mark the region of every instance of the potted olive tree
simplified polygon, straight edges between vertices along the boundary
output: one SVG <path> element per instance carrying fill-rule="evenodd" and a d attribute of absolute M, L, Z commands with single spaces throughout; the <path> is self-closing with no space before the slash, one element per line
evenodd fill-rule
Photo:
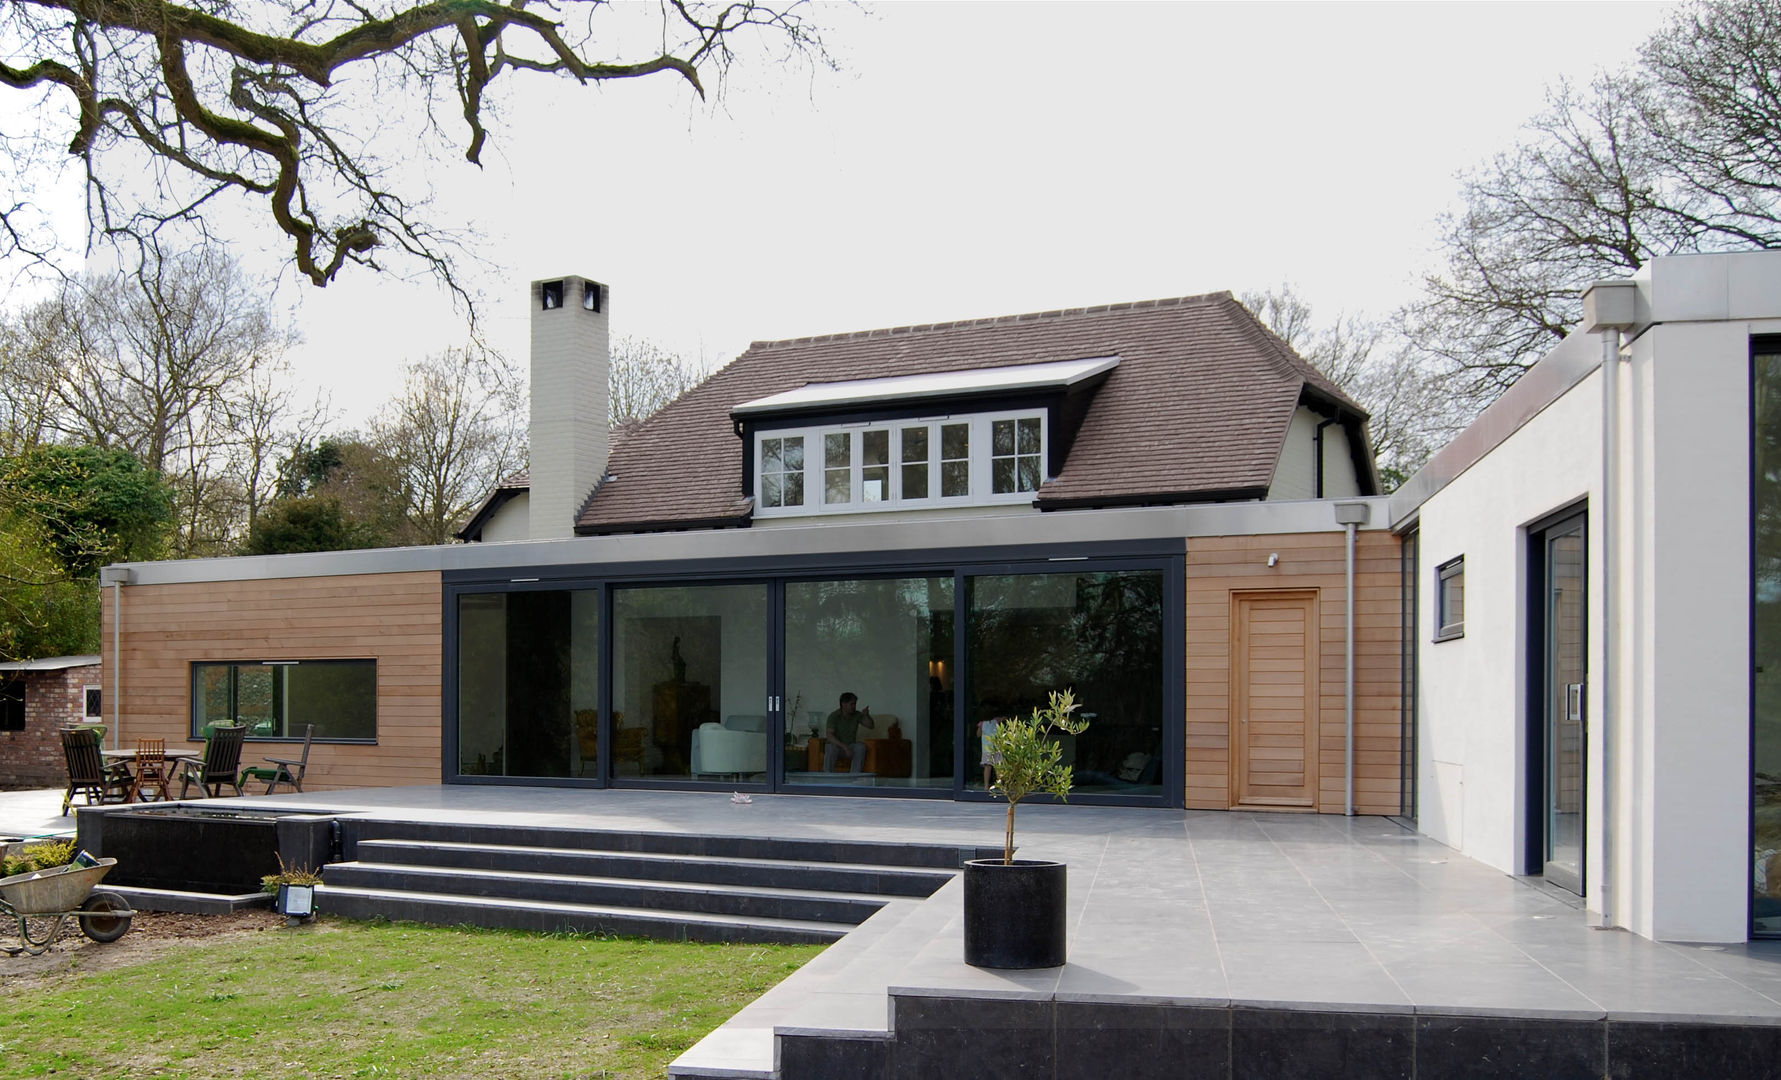
<path fill-rule="evenodd" d="M 1020 801 L 1041 790 L 1066 800 L 1072 785 L 1072 767 L 1063 763 L 1058 734 L 1079 735 L 1089 724 L 1074 714 L 1080 707 L 1069 690 L 1051 692 L 1049 708 L 1035 708 L 1030 717 L 999 719 L 984 737 L 995 774 L 988 787 L 1008 802 L 1004 858 L 966 861 L 964 874 L 965 962 L 974 966 L 993 968 L 1037 968 L 1063 965 L 1066 952 L 1066 866 L 1060 862 L 1014 859 L 1015 815 Z"/>

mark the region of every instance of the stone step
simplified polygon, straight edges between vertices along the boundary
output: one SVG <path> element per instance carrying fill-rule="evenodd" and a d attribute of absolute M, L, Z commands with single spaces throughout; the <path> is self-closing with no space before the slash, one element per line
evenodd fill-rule
<path fill-rule="evenodd" d="M 956 871 L 897 866 L 684 854 L 678 855 L 556 847 L 520 847 L 484 842 L 381 839 L 361 839 L 354 848 L 357 861 L 617 878 L 626 878 L 762 888 L 788 888 L 907 897 L 926 897 L 956 876 Z"/>
<path fill-rule="evenodd" d="M 892 897 L 865 893 L 819 891 L 806 888 L 742 887 L 691 882 L 580 875 L 520 870 L 497 870 L 360 861 L 327 865 L 323 878 L 329 886 L 447 894 L 468 897 L 488 897 L 748 917 L 757 916 L 855 926 L 875 913 Z"/>
<path fill-rule="evenodd" d="M 529 847 L 741 859 L 756 859 L 958 870 L 966 860 L 999 854 L 1001 849 L 959 845 L 697 834 L 681 832 L 649 832 L 493 824 L 444 823 L 348 817 L 341 820 L 343 855 L 348 860 L 357 858 L 354 845 L 371 840 L 443 840 L 503 847 Z"/>
<path fill-rule="evenodd" d="M 704 913 L 491 897 L 468 897 L 437 893 L 322 885 L 317 888 L 317 910 L 350 918 L 378 918 L 443 925 L 469 925 L 550 933 L 603 933 L 705 942 L 826 944 L 842 938 L 849 927 L 817 921 L 751 916 L 725 916 Z"/>

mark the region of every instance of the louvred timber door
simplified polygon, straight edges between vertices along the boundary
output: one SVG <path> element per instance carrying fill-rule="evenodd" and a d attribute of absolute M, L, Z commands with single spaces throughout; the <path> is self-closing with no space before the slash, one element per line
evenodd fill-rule
<path fill-rule="evenodd" d="M 1232 808 L 1309 809 L 1315 806 L 1318 757 L 1317 733 L 1319 680 L 1318 594 L 1316 590 L 1233 592 L 1231 638 Z"/>

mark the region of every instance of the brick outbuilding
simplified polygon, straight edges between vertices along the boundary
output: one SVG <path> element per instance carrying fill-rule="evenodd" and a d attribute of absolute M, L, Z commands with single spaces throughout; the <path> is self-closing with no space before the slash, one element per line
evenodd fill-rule
<path fill-rule="evenodd" d="M 0 663 L 0 788 L 56 787 L 66 781 L 66 769 L 58 736 L 60 727 L 86 720 L 99 722 L 100 700 L 100 656 L 82 655 Z"/>

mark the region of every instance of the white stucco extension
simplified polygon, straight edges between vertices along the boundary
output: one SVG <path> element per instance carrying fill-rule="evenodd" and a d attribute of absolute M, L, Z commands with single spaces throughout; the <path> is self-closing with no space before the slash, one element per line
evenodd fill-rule
<path fill-rule="evenodd" d="M 1750 882 L 1750 384 L 1752 336 L 1781 333 L 1781 251 L 1656 259 L 1636 277 L 1637 314 L 1619 350 L 1619 477 L 1605 501 L 1602 485 L 1603 402 L 1602 337 L 1580 331 L 1566 340 L 1392 498 L 1394 525 L 1419 532 L 1419 828 L 1506 873 L 1528 872 L 1529 829 L 1527 755 L 1543 753 L 1528 707 L 1530 605 L 1528 524 L 1572 504 L 1588 505 L 1588 635 L 1585 900 L 1607 923 L 1666 940 L 1735 941 L 1748 937 Z M 1465 636 L 1434 642 L 1436 567 L 1460 554 L 1465 558 Z M 1619 586 L 1613 599 L 1612 656 L 1603 651 L 1606 558 L 1618 566 Z M 1607 550 L 1603 506 L 1612 507 L 1620 532 L 1614 550 Z"/>

